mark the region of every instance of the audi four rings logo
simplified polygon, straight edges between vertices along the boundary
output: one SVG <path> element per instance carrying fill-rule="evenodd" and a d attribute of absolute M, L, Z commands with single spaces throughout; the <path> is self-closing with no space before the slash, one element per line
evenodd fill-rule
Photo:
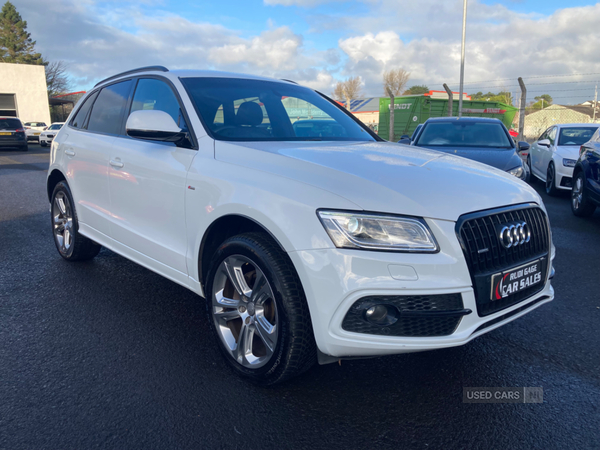
<path fill-rule="evenodd" d="M 506 224 L 500 226 L 498 237 L 503 246 L 508 249 L 528 242 L 531 240 L 531 231 L 527 223 L 523 221 L 524 222 L 514 222 Z"/>

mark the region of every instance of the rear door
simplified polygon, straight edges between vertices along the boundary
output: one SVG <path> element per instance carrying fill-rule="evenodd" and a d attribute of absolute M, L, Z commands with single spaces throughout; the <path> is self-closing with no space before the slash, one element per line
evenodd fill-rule
<path fill-rule="evenodd" d="M 193 149 L 178 147 L 172 143 L 135 139 L 125 135 L 125 129 L 123 125 L 123 131 L 115 141 L 110 151 L 109 172 L 109 186 L 113 219 L 111 229 L 112 237 L 119 242 L 140 253 L 173 269 L 178 273 L 171 273 L 171 277 L 179 279 L 184 273 L 187 278 L 186 252 L 185 201 L 187 172 L 197 151 Z M 182 129 L 186 129 L 188 125 L 184 117 L 180 101 L 171 85 L 163 79 L 149 78 L 138 79 L 127 116 L 132 112 L 139 110 L 160 110 L 168 113 Z"/>
<path fill-rule="evenodd" d="M 85 235 L 85 227 L 89 227 L 96 231 L 110 236 L 110 224 L 113 219 L 108 188 L 108 166 L 109 154 L 121 124 L 132 86 L 132 80 L 127 80 L 110 85 L 91 95 L 81 107 L 70 124 L 67 137 L 59 150 L 63 152 L 67 176 L 77 208 L 79 222 Z"/>

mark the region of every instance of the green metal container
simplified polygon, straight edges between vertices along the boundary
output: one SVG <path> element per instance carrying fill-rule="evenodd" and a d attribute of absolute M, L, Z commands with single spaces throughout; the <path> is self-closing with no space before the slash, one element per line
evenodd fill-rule
<path fill-rule="evenodd" d="M 433 98 L 423 95 L 415 95 L 413 96 L 404 96 L 395 98 L 394 131 L 395 139 L 399 140 L 401 135 L 412 135 L 418 124 L 424 123 L 428 118 L 448 116 L 448 99 Z M 518 109 L 512 106 L 497 102 L 463 100 L 463 117 L 476 117 L 499 118 L 509 130 Z M 385 139 L 389 139 L 389 112 L 390 98 L 382 97 L 379 102 L 379 123 L 378 132 L 379 136 Z M 459 101 L 455 99 L 453 103 L 453 116 L 457 118 Z"/>

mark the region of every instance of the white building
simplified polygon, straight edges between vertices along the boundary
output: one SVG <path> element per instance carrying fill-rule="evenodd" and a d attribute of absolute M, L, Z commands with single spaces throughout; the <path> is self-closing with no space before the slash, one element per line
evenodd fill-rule
<path fill-rule="evenodd" d="M 19 117 L 22 122 L 44 122 L 48 124 L 51 123 L 45 72 L 45 66 L 35 65 L 0 63 L 0 116 L 10 116 Z"/>

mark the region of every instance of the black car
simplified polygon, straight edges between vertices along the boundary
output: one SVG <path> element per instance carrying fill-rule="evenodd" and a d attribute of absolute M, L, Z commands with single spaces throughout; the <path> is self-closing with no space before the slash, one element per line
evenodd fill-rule
<path fill-rule="evenodd" d="M 593 214 L 597 206 L 600 206 L 600 130 L 597 130 L 588 142 L 582 145 L 580 149 L 580 155 L 573 172 L 573 183 L 571 199 L 571 207 L 573 212 L 576 216 L 585 217 Z"/>
<path fill-rule="evenodd" d="M 17 148 L 23 151 L 27 151 L 28 149 L 27 140 L 24 127 L 20 120 L 14 117 L 0 117 L 0 148 L 4 148 L 8 147 Z"/>
<path fill-rule="evenodd" d="M 432 118 L 427 120 L 411 145 L 440 151 L 463 157 L 487 164 L 511 174 L 522 180 L 527 180 L 529 174 L 517 152 L 527 150 L 531 147 L 525 141 L 515 144 L 504 124 L 499 119 L 477 118 L 462 118 L 444 117 L 442 118 Z"/>

